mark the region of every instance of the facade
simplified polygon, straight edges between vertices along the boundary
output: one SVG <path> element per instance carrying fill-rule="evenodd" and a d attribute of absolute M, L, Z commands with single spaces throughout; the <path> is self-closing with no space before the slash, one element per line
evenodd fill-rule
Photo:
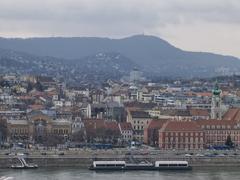
<path fill-rule="evenodd" d="M 125 143 L 126 142 L 132 141 L 133 137 L 133 131 L 131 123 L 127 122 L 123 122 L 118 124 L 119 126 L 120 131 L 121 133 L 122 139 Z"/>
<path fill-rule="evenodd" d="M 159 144 L 159 131 L 168 120 L 169 119 L 155 119 L 151 120 L 147 127 L 144 130 L 144 143 L 152 146 L 156 146 L 156 148 Z"/>
<path fill-rule="evenodd" d="M 60 119 L 54 120 L 50 117 L 39 112 L 38 113 L 30 114 L 26 120 L 8 120 L 7 123 L 9 133 L 7 138 L 11 141 L 24 141 L 37 142 L 41 142 L 47 137 L 52 135 L 68 137 L 71 133 L 71 122 L 67 120 L 63 119 Z"/>
<path fill-rule="evenodd" d="M 208 148 L 214 146 L 221 146 L 225 145 L 226 141 L 228 136 L 230 136 L 232 141 L 235 145 L 235 146 L 239 146 L 240 144 L 240 124 L 236 122 L 232 121 L 224 120 L 219 121 L 217 120 L 204 120 L 196 122 L 200 125 L 200 126 L 203 131 L 204 131 L 205 137 L 205 147 Z"/>
<path fill-rule="evenodd" d="M 222 105 L 221 95 L 221 91 L 218 87 L 217 85 L 212 92 L 212 96 L 211 109 L 211 119 L 215 119 L 220 120 L 222 119 L 222 108 L 221 103 Z"/>
<path fill-rule="evenodd" d="M 141 142 L 143 142 L 144 138 L 144 130 L 150 122 L 151 121 L 151 117 L 150 116 L 147 112 L 143 111 L 129 111 L 128 114 L 127 118 L 127 122 L 130 122 L 132 125 L 134 132 L 133 138 L 138 141 Z"/>
<path fill-rule="evenodd" d="M 170 121 L 166 123 L 165 123 L 161 129 L 159 131 L 159 148 L 162 149 L 166 150 L 179 149 L 186 150 L 203 149 L 204 147 L 204 132 L 196 122 L 192 121 L 181 122 L 177 121 Z"/>

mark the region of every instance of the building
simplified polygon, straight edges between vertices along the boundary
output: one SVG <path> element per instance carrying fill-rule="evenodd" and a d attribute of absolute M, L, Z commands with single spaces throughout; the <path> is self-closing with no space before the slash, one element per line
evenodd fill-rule
<path fill-rule="evenodd" d="M 8 136 L 8 140 L 11 141 L 25 142 L 26 141 L 30 142 L 43 143 L 43 142 L 47 137 L 55 135 L 56 136 L 68 137 L 71 133 L 71 122 L 65 119 L 58 119 L 54 120 L 49 116 L 46 115 L 41 112 L 37 111 L 39 112 L 33 112 L 29 114 L 28 113 L 27 119 L 21 120 L 17 120 L 9 119 L 7 122 L 8 132 L 9 132 Z"/>
<path fill-rule="evenodd" d="M 131 123 L 127 122 L 122 122 L 117 125 L 119 125 L 120 133 L 121 131 L 121 136 L 123 141 L 126 142 L 132 141 L 133 137 L 133 129 Z"/>
<path fill-rule="evenodd" d="M 222 91 L 218 88 L 217 84 L 216 87 L 213 89 L 212 94 L 211 110 L 211 119 L 215 119 L 220 120 L 222 119 L 222 108 L 221 103 L 222 105 L 221 97 L 221 93 Z"/>
<path fill-rule="evenodd" d="M 168 122 L 164 124 L 162 128 L 159 131 L 159 148 L 161 149 L 168 150 L 177 149 L 186 150 L 203 149 L 204 147 L 204 132 L 198 124 L 194 121 L 168 121 Z"/>
<path fill-rule="evenodd" d="M 92 142 L 103 143 L 111 143 L 116 144 L 119 140 L 121 136 L 119 128 L 117 122 L 109 122 L 102 119 L 85 119 L 83 120 L 85 133 L 87 138 L 87 142 L 94 143 Z"/>
<path fill-rule="evenodd" d="M 210 119 L 212 120 L 204 120 L 196 121 L 204 132 L 205 138 L 205 147 L 207 148 L 215 146 L 221 146 L 225 145 L 226 141 L 228 136 L 230 136 L 232 141 L 235 145 L 235 146 L 239 146 L 240 144 L 240 124 L 234 121 L 230 120 L 222 120 L 220 121 L 214 120 Z"/>
<path fill-rule="evenodd" d="M 76 133 L 82 130 L 84 126 L 84 125 L 82 121 L 81 117 L 75 117 L 72 123 L 72 134 Z"/>
<path fill-rule="evenodd" d="M 133 138 L 138 141 L 141 142 L 143 142 L 144 136 L 144 130 L 150 122 L 152 118 L 151 117 L 148 112 L 142 111 L 128 111 L 127 122 L 130 122 L 133 128 L 134 132 Z"/>
<path fill-rule="evenodd" d="M 189 112 L 190 110 L 191 119 L 194 120 L 205 120 L 209 119 L 210 114 L 208 110 L 204 109 L 190 109 Z"/>
<path fill-rule="evenodd" d="M 147 127 L 144 130 L 144 143 L 150 145 L 150 146 L 154 146 L 158 147 L 159 143 L 159 131 L 168 120 L 169 119 L 154 119 L 152 120 L 151 120 Z"/>

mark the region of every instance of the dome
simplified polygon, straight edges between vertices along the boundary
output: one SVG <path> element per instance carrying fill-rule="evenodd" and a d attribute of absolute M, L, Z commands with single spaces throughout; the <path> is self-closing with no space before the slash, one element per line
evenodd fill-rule
<path fill-rule="evenodd" d="M 221 90 L 217 87 L 215 87 L 212 91 L 213 96 L 214 95 L 218 95 L 218 97 L 221 93 Z"/>

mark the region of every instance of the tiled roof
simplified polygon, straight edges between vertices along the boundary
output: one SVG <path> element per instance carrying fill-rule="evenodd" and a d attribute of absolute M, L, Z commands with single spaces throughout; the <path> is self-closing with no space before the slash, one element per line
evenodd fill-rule
<path fill-rule="evenodd" d="M 108 129 L 109 129 L 115 132 L 120 134 L 120 130 L 118 125 L 117 122 L 105 122 L 105 128 Z"/>
<path fill-rule="evenodd" d="M 119 123 L 121 130 L 133 130 L 132 127 L 131 123 L 127 122 L 121 122 L 123 123 Z"/>
<path fill-rule="evenodd" d="M 195 94 L 198 96 L 200 96 L 211 97 L 212 95 L 212 93 L 210 92 L 200 92 Z"/>
<path fill-rule="evenodd" d="M 194 121 L 171 121 L 167 122 L 167 123 L 164 129 L 166 131 L 201 131 L 201 129 L 199 125 Z"/>
<path fill-rule="evenodd" d="M 152 119 L 147 127 L 148 130 L 153 129 L 161 129 L 163 127 L 164 123 L 165 123 L 169 120 L 167 119 L 153 119 L 153 121 Z"/>
<path fill-rule="evenodd" d="M 83 120 L 84 126 L 87 132 L 93 132 L 97 130 L 95 129 L 104 129 L 105 127 L 104 120 L 100 119 L 85 119 Z"/>
<path fill-rule="evenodd" d="M 230 109 L 224 114 L 223 119 L 226 120 L 230 120 L 239 121 L 240 119 L 240 109 L 238 108 L 232 108 Z"/>
<path fill-rule="evenodd" d="M 191 109 L 190 111 L 190 115 L 193 116 L 209 116 L 209 114 L 208 110 L 204 109 Z"/>
<path fill-rule="evenodd" d="M 236 123 L 233 121 L 223 120 L 219 120 L 211 119 L 209 120 L 200 120 L 196 121 L 198 125 L 199 124 L 200 126 L 204 125 L 204 126 L 208 125 L 212 126 L 210 125 L 226 125 L 224 126 L 230 125 L 232 128 Z"/>

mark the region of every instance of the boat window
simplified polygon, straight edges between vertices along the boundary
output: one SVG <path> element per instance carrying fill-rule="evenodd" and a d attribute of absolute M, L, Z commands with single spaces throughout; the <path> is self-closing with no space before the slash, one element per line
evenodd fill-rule
<path fill-rule="evenodd" d="M 178 166 L 178 164 L 169 164 L 169 166 Z"/>
<path fill-rule="evenodd" d="M 179 164 L 179 166 L 187 166 L 187 164 Z"/>
<path fill-rule="evenodd" d="M 168 164 L 159 164 L 159 167 L 164 167 L 168 166 Z"/>
<path fill-rule="evenodd" d="M 115 164 L 108 164 L 105 166 L 115 166 Z"/>

